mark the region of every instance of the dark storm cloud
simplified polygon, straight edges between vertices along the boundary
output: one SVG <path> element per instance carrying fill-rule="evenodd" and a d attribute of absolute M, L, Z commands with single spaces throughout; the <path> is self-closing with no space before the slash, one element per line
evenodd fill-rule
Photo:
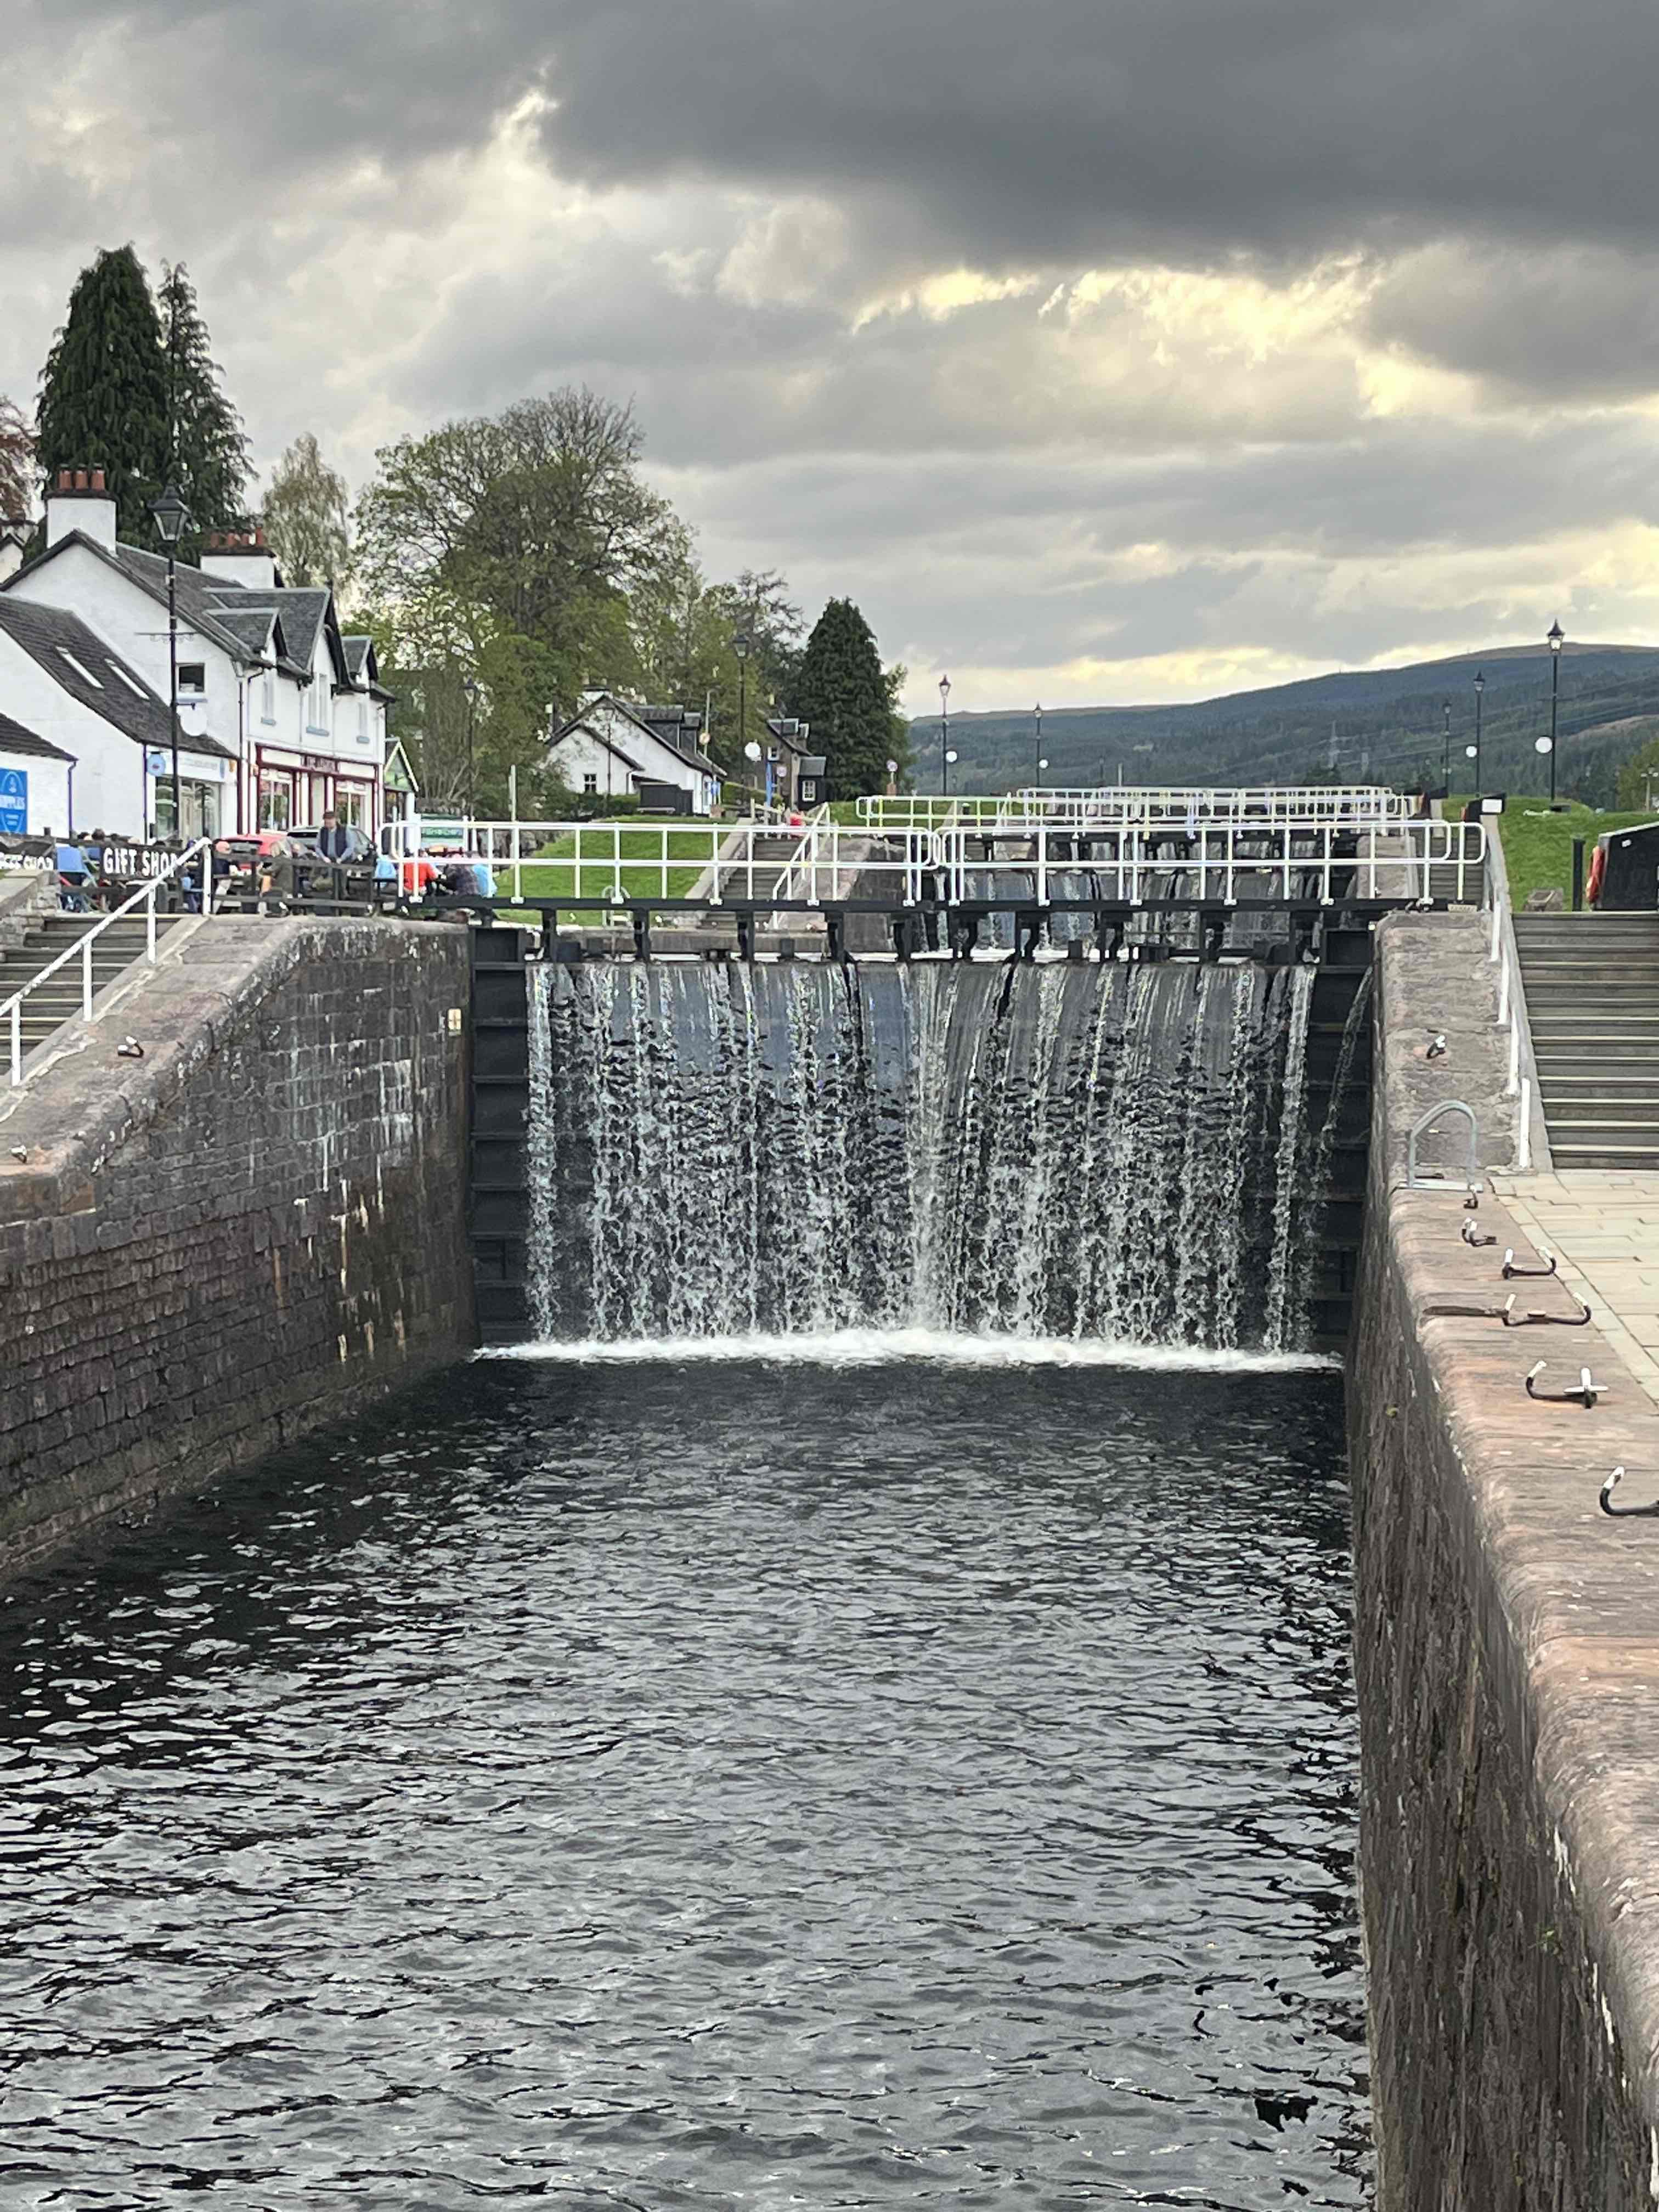
<path fill-rule="evenodd" d="M 890 252 L 947 245 L 977 257 L 1052 264 L 1120 252 L 1212 259 L 1234 252 L 1299 256 L 1334 241 L 1422 237 L 1468 229 L 1519 235 L 1638 237 L 1659 219 L 1659 167 L 1651 156 L 1651 91 L 1659 76 L 1659 14 L 1648 0 L 1586 0 L 1567 17 L 1544 1 L 1364 0 L 21 0 L 20 43 L 59 56 L 100 32 L 119 40 L 161 146 L 188 146 L 191 168 L 214 141 L 283 171 L 371 151 L 396 168 L 477 142 L 495 118 L 538 88 L 557 101 L 544 132 L 556 168 L 599 184 L 719 179 L 769 192 L 811 188 L 877 214 Z"/>
<path fill-rule="evenodd" d="M 781 179 L 926 209 L 938 235 L 976 255 L 1052 261 L 1118 251 L 1209 257 L 1236 250 L 1296 255 L 1327 243 L 1474 228 L 1516 234 L 1637 236 L 1659 217 L 1659 167 L 1651 156 L 1651 89 L 1659 78 L 1659 15 L 1647 0 L 1589 0 L 1566 16 L 1544 0 L 1513 0 L 1503 8 L 1432 0 L 836 0 L 567 1 L 554 15 L 549 146 L 559 167 L 605 182 L 711 174 L 775 188 Z"/>

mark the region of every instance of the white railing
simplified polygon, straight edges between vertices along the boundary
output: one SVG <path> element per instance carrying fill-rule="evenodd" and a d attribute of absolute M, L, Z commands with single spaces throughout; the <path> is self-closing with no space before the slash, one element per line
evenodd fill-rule
<path fill-rule="evenodd" d="M 552 850 L 505 857 L 482 835 L 467 859 L 484 860 L 498 875 L 497 897 L 551 900 L 566 906 L 615 907 L 634 901 L 824 905 L 850 896 L 852 889 L 898 906 L 985 901 L 987 871 L 1013 872 L 1029 883 L 1031 902 L 1044 907 L 1058 896 L 1091 905 L 1136 906 L 1168 901 L 1228 906 L 1249 900 L 1329 905 L 1351 899 L 1413 902 L 1441 895 L 1464 903 L 1475 895 L 1488 844 L 1486 826 L 1425 819 L 1368 828 L 1328 823 L 1148 823 L 1037 824 L 892 830 L 841 825 L 821 817 L 806 824 L 787 863 L 778 861 L 775 827 L 750 823 L 657 825 L 618 823 L 512 825 L 518 836 Z"/>
<path fill-rule="evenodd" d="M 1489 963 L 1498 968 L 1497 1027 L 1507 1036 L 1505 1095 L 1516 1100 L 1516 1159 L 1517 1172 L 1530 1172 L 1536 1152 L 1542 1171 L 1548 1171 L 1551 1163 L 1522 984 L 1505 865 L 1500 839 L 1493 833 L 1483 880 L 1482 907 L 1487 929 Z"/>
<path fill-rule="evenodd" d="M 81 964 L 82 1016 L 89 1019 L 93 1012 L 94 953 L 98 942 L 116 923 L 132 918 L 143 908 L 147 923 L 144 957 L 152 966 L 157 958 L 157 901 L 163 890 L 177 887 L 180 876 L 193 860 L 199 862 L 201 913 L 210 914 L 213 886 L 210 840 L 202 838 L 173 858 L 169 865 L 86 931 L 79 939 L 0 1006 L 0 1017 L 8 1027 L 11 1087 L 20 1086 L 21 1080 L 23 1006 L 33 994 L 77 960 Z"/>
<path fill-rule="evenodd" d="M 1376 786 L 1255 787 L 1106 786 L 1091 787 L 1029 787 L 994 797 L 915 795 L 900 798 L 866 797 L 858 801 L 859 819 L 872 828 L 911 829 L 1016 825 L 1046 822 L 1058 825 L 1185 823 L 1193 827 L 1257 823 L 1304 825 L 1385 826 L 1405 822 L 1408 802 L 1399 793 Z"/>

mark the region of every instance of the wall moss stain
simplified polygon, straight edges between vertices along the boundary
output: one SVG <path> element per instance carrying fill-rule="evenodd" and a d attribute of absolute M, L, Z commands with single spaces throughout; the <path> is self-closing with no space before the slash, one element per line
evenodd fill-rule
<path fill-rule="evenodd" d="M 1433 1097 L 1464 1096 L 1481 1119 L 1486 1166 L 1508 1165 L 1513 1112 L 1490 1054 L 1492 1012 L 1467 926 L 1443 917 L 1402 917 L 1381 931 L 1370 1200 L 1349 1374 L 1356 1577 L 1356 1657 L 1362 1732 L 1361 1896 L 1367 1950 L 1382 2211 L 1628 2212 L 1659 2201 L 1653 2152 L 1659 2108 L 1659 1525 L 1620 1528 L 1598 1512 L 1598 1483 L 1617 1459 L 1659 1467 L 1659 1415 L 1593 1328 L 1571 1338 L 1571 1360 L 1620 1382 L 1594 1413 L 1527 1400 L 1523 1376 L 1540 1352 L 1540 1333 L 1444 1309 L 1502 1302 L 1501 1249 L 1517 1237 L 1490 1197 L 1480 1211 L 1498 1246 L 1479 1253 L 1462 1243 L 1461 1199 L 1402 1190 L 1406 1129 Z M 1414 1060 L 1422 1027 L 1449 1006 L 1462 1024 L 1437 1078 Z"/>
<path fill-rule="evenodd" d="M 95 1027 L 88 1051 L 45 1072 L 12 1105 L 4 1143 L 26 1143 L 29 1166 L 0 1180 L 0 1573 L 40 1560 L 108 1513 L 171 1490 L 191 1488 L 468 1349 L 473 1340 L 471 1272 L 465 1237 L 467 1039 L 448 1032 L 446 1009 L 467 995 L 468 947 L 464 932 L 380 923 L 223 923 L 198 956 L 151 980 L 125 1018 L 151 1048 L 136 1073 Z"/>

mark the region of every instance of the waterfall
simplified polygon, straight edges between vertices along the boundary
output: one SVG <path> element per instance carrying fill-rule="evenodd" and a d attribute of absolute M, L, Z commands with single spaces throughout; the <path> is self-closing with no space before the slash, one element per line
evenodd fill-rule
<path fill-rule="evenodd" d="M 1255 964 L 926 963 L 898 964 L 608 963 L 532 969 L 530 1163 L 531 1307 L 544 1338 L 708 1338 L 873 1328 L 1281 1349 L 1298 1341 L 1309 1249 L 1301 1229 L 1310 1159 L 1302 1100 L 1312 971 Z"/>

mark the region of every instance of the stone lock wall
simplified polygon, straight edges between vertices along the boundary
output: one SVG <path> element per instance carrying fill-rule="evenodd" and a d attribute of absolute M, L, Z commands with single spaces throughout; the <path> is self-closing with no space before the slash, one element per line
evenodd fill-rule
<path fill-rule="evenodd" d="M 250 920 L 210 924 L 103 1022 L 67 1031 L 53 1061 L 21 1092 L 0 1097 L 0 1573 L 38 1562 L 110 1513 L 192 1487 L 467 1351 L 475 1338 L 465 1228 L 468 957 L 465 931 L 378 922 Z M 116 1052 L 129 1031 L 146 1048 L 142 1060 Z"/>
<path fill-rule="evenodd" d="M 1621 1458 L 1659 1495 L 1659 1413 L 1627 1379 L 1594 1411 L 1529 1401 L 1524 1376 L 1540 1357 L 1559 1385 L 1587 1363 L 1604 1382 L 1621 1370 L 1595 1329 L 1505 1328 L 1498 1314 L 1510 1287 L 1500 1275 L 1504 1249 L 1526 1243 L 1488 1194 L 1473 1219 L 1497 1244 L 1474 1250 L 1463 1242 L 1462 1195 L 1406 1190 L 1405 1132 L 1427 1103 L 1463 1096 L 1480 1116 L 1484 1167 L 1510 1164 L 1516 1107 L 1504 1098 L 1487 981 L 1473 955 L 1472 923 L 1429 916 L 1392 919 L 1379 933 L 1372 1184 L 1348 1376 L 1356 1571 L 1356 1658 L 1362 1738 L 1361 1873 L 1382 2212 L 1632 2212 L 1659 2202 L 1659 1521 L 1612 1522 L 1598 1510 L 1599 1480 Z M 1448 1053 L 1426 1061 L 1425 1023 L 1446 1029 Z"/>

